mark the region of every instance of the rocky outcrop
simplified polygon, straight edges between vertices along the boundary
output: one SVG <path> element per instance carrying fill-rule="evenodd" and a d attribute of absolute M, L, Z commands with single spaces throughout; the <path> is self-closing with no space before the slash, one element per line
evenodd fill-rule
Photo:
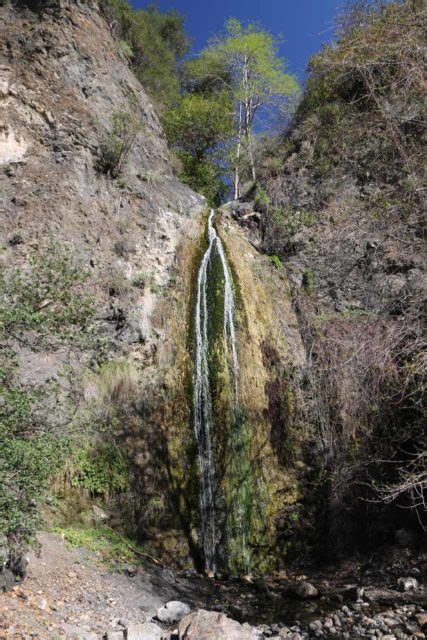
<path fill-rule="evenodd" d="M 422 179 L 422 147 L 418 116 L 422 88 L 421 73 L 402 89 L 407 67 L 419 64 L 403 37 L 404 29 L 422 50 L 424 8 L 411 2 L 390 3 L 378 12 L 366 9 L 363 26 L 340 34 L 340 40 L 325 48 L 311 60 L 306 90 L 293 121 L 273 151 L 266 152 L 253 207 L 260 215 L 258 243 L 282 269 L 288 281 L 307 357 L 300 379 L 299 405 L 306 428 L 306 463 L 312 470 L 306 478 L 320 488 L 316 499 L 312 483 L 299 515 L 314 523 L 314 539 L 326 542 L 323 551 L 348 554 L 351 549 L 392 539 L 396 530 L 409 525 L 396 503 L 409 507 L 410 526 L 420 531 L 419 520 L 423 519 L 421 502 L 416 517 L 416 502 L 404 487 L 404 481 L 422 471 L 423 437 L 419 426 L 422 421 L 423 333 L 422 324 L 426 290 L 422 221 L 425 202 L 419 184 Z M 248 210 L 234 210 L 238 221 L 246 229 L 252 216 Z M 400 494 L 387 493 L 387 487 L 403 487 Z M 378 503 L 374 514 L 368 507 L 369 499 Z M 403 455 L 404 472 L 396 460 Z M 254 235 L 252 224 L 247 233 Z"/>
<path fill-rule="evenodd" d="M 27 8 L 2 8 L 1 108 L 3 125 L 0 137 L 0 163 L 3 167 L 1 178 L 3 262 L 7 265 L 25 263 L 33 253 L 42 251 L 50 236 L 73 247 L 91 273 L 91 289 L 97 305 L 100 319 L 122 313 L 126 324 L 118 334 L 114 327 L 114 320 L 103 321 L 113 343 L 138 344 L 139 358 L 149 362 L 156 340 L 151 319 L 161 287 L 168 284 L 175 265 L 176 248 L 191 226 L 191 217 L 203 207 L 203 199 L 192 192 L 173 176 L 164 134 L 149 99 L 129 68 L 96 5 L 69 3 L 60 8 L 43 13 L 41 18 Z M 117 181 L 100 174 L 97 165 L 102 139 L 110 133 L 114 113 L 134 114 L 141 123 L 122 175 Z M 109 294 L 115 277 L 122 280 L 122 289 L 132 289 L 112 298 Z M 137 274 L 145 274 L 148 280 L 145 287 L 129 287 Z"/>

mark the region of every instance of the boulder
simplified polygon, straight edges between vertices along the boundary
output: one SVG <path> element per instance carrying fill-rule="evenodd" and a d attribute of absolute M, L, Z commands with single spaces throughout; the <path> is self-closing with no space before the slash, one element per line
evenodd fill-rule
<path fill-rule="evenodd" d="M 243 625 L 229 618 L 225 614 L 217 612 L 202 610 L 200 609 L 188 615 L 180 621 L 178 630 L 179 640 L 259 640 L 261 637 L 258 632 L 247 624 Z"/>
<path fill-rule="evenodd" d="M 6 566 L 8 561 L 9 555 L 8 541 L 6 536 L 2 534 L 0 534 L 0 571 L 4 569 Z"/>
<path fill-rule="evenodd" d="M 301 599 L 308 599 L 315 598 L 319 595 L 318 591 L 316 587 L 310 583 L 306 581 L 300 581 L 295 584 L 292 590 L 295 596 Z"/>
<path fill-rule="evenodd" d="M 150 622 L 145 622 L 147 623 L 131 624 L 127 627 L 125 634 L 126 640 L 162 640 L 165 636 L 164 631 L 157 624 Z"/>
<path fill-rule="evenodd" d="M 109 517 L 101 508 L 96 505 L 93 505 L 92 508 L 91 513 L 92 519 L 95 524 L 102 524 L 106 523 L 109 519 Z"/>
<path fill-rule="evenodd" d="M 106 640 L 124 640 L 124 634 L 123 630 L 113 630 L 111 631 L 107 631 L 105 635 Z"/>
<path fill-rule="evenodd" d="M 7 568 L 1 571 L 0 572 L 0 592 L 3 591 L 7 591 L 13 587 L 16 583 L 15 579 L 15 575 L 8 569 Z"/>
<path fill-rule="evenodd" d="M 191 612 L 191 608 L 186 604 L 182 602 L 178 601 L 169 601 L 162 607 L 157 611 L 156 617 L 160 622 L 168 624 L 172 624 L 179 621 L 186 616 Z"/>
<path fill-rule="evenodd" d="M 427 612 L 418 613 L 415 617 L 418 624 L 423 630 L 423 631 L 427 631 Z"/>
<path fill-rule="evenodd" d="M 411 577 L 402 577 L 398 579 L 397 584 L 400 591 L 405 592 L 410 591 L 414 591 L 418 589 L 418 582 L 415 578 Z"/>

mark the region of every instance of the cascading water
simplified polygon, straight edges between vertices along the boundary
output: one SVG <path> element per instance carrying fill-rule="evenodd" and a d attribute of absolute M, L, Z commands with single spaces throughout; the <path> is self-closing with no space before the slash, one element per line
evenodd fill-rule
<path fill-rule="evenodd" d="M 233 381 L 233 412 L 236 411 L 238 396 L 238 381 L 239 373 L 235 326 L 234 322 L 235 306 L 231 276 L 221 239 L 217 235 L 214 225 L 214 210 L 211 210 L 208 221 L 208 246 L 204 255 L 198 272 L 195 326 L 195 340 L 196 344 L 194 396 L 194 428 L 198 449 L 198 459 L 200 474 L 199 498 L 201 523 L 206 568 L 210 572 L 216 572 L 216 543 L 215 500 L 216 491 L 215 468 L 212 443 L 212 401 L 209 374 L 209 337 L 208 333 L 209 319 L 208 290 L 209 273 L 212 259 L 217 254 L 220 259 L 224 281 L 224 301 L 223 324 L 224 346 L 226 354 L 231 350 L 231 358 Z"/>

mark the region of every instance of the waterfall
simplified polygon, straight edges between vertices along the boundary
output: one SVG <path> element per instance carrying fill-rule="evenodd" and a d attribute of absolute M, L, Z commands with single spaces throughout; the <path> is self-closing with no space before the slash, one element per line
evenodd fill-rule
<path fill-rule="evenodd" d="M 238 376 L 239 372 L 234 318 L 235 314 L 235 306 L 231 275 L 222 243 L 216 232 L 214 225 L 214 212 L 212 208 L 208 221 L 208 246 L 203 256 L 197 276 L 197 296 L 195 314 L 195 341 L 196 345 L 194 395 L 194 428 L 198 451 L 198 460 L 200 475 L 199 504 L 206 569 L 211 572 L 216 572 L 216 543 L 215 498 L 216 493 L 215 464 L 212 445 L 212 401 L 209 376 L 209 344 L 208 327 L 209 323 L 208 288 L 209 269 L 212 258 L 217 254 L 220 259 L 224 281 L 224 300 L 223 323 L 224 347 L 226 355 L 231 349 L 231 358 L 233 374 L 233 411 L 236 409 L 238 397 Z"/>

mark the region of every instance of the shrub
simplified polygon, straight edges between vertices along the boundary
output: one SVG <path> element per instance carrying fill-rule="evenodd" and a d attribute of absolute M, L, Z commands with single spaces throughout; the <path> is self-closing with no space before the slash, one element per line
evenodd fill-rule
<path fill-rule="evenodd" d="M 49 481 L 64 461 L 68 448 L 68 439 L 50 431 L 43 409 L 48 390 L 40 386 L 30 391 L 13 382 L 13 372 L 2 369 L 0 373 L 0 440 L 2 453 L 0 463 L 0 531 L 13 538 L 15 542 L 30 539 L 41 521 L 40 507 L 44 500 L 49 487 Z"/>
<path fill-rule="evenodd" d="M 256 210 L 263 212 L 267 210 L 270 203 L 270 199 L 266 190 L 261 186 L 257 184 L 255 192 L 254 203 Z"/>
<path fill-rule="evenodd" d="M 112 129 L 103 138 L 100 144 L 99 155 L 97 166 L 99 171 L 115 179 L 122 171 L 125 165 L 137 135 L 143 129 L 140 120 L 129 112 L 120 111 L 113 114 Z"/>
<path fill-rule="evenodd" d="M 16 361 L 16 340 L 30 350 L 52 349 L 72 343 L 88 333 L 89 323 L 94 311 L 91 299 L 82 292 L 82 286 L 87 276 L 76 257 L 68 248 L 51 241 L 44 252 L 32 256 L 27 272 L 17 268 L 9 275 L 2 271 L 0 279 L 2 297 L 0 301 L 0 446 L 2 454 L 0 461 L 0 529 L 16 544 L 32 537 L 41 520 L 41 508 L 49 490 L 50 482 L 68 455 L 74 426 L 73 417 L 76 411 L 73 402 L 58 404 L 63 390 L 55 380 L 26 388 L 20 381 Z M 70 397 L 75 388 L 71 382 Z"/>
<path fill-rule="evenodd" d="M 146 286 L 148 281 L 148 277 L 146 273 L 142 271 L 139 271 L 132 276 L 131 281 L 132 285 L 138 288 L 143 290 Z"/>
<path fill-rule="evenodd" d="M 131 287 L 131 283 L 124 273 L 123 270 L 118 267 L 114 267 L 110 269 L 107 275 L 107 283 L 108 291 L 110 296 L 122 296 L 130 292 Z"/>
<path fill-rule="evenodd" d="M 337 42 L 327 46 L 310 60 L 307 88 L 297 114 L 296 122 L 306 124 L 314 117 L 318 118 L 313 159 L 322 175 L 330 171 L 332 158 L 340 168 L 351 169 L 363 181 L 368 175 L 392 184 L 405 172 L 420 172 L 422 164 L 422 144 L 423 74 L 422 61 L 417 52 L 423 47 L 425 14 L 423 3 L 416 0 L 403 2 L 359 2 L 352 4 L 339 20 Z"/>
<path fill-rule="evenodd" d="M 17 268 L 7 277 L 4 268 L 0 267 L 0 283 L 2 294 L 0 302 L 0 335 L 32 330 L 39 334 L 39 339 L 55 329 L 55 339 L 68 337 L 75 331 L 85 328 L 94 311 L 92 299 L 82 292 L 82 286 L 89 274 L 83 269 L 76 256 L 68 247 L 61 247 L 55 241 L 51 240 L 45 251 L 30 258 L 30 267 L 27 274 Z"/>
<path fill-rule="evenodd" d="M 419 518 L 423 507 L 419 494 L 426 481 L 423 458 L 419 454 L 424 451 L 421 402 L 425 364 L 419 356 L 423 346 L 419 321 L 411 314 L 395 319 L 360 313 L 337 314 L 320 318 L 316 328 L 312 325 L 306 347 L 310 356 L 306 369 L 302 396 L 305 400 L 306 419 L 313 427 L 314 444 L 319 472 L 319 488 L 322 495 L 318 526 L 327 526 L 326 539 L 334 539 L 337 552 L 347 551 L 352 538 L 369 530 L 372 538 L 385 526 L 384 512 L 377 504 L 375 510 L 376 522 L 372 514 L 368 517 L 371 503 L 399 501 L 399 506 L 419 508 Z M 394 528 L 400 514 L 394 513 Z"/>
<path fill-rule="evenodd" d="M 276 254 L 281 258 L 285 258 L 295 252 L 295 243 L 294 236 L 304 227 L 309 227 L 315 224 L 316 220 L 314 215 L 302 209 L 295 209 L 291 207 L 272 207 L 268 208 L 263 218 L 263 245 L 267 252 L 271 254 Z"/>
<path fill-rule="evenodd" d="M 94 442 L 73 450 L 71 463 L 68 467 L 67 475 L 71 486 L 84 488 L 92 496 L 99 496 L 106 499 L 115 492 L 127 489 L 129 477 L 127 461 L 119 447 L 113 442 Z"/>
<path fill-rule="evenodd" d="M 135 243 L 129 238 L 121 238 L 114 243 L 114 250 L 116 254 L 121 257 L 126 258 L 130 254 L 135 253 L 136 249 Z"/>
<path fill-rule="evenodd" d="M 272 255 L 270 256 L 269 257 L 270 262 L 276 269 L 280 269 L 283 266 L 281 261 L 279 257 L 276 255 Z"/>
<path fill-rule="evenodd" d="M 307 269 L 303 271 L 302 280 L 302 285 L 308 295 L 312 295 L 314 288 L 314 274 L 312 270 L 311 269 Z"/>

